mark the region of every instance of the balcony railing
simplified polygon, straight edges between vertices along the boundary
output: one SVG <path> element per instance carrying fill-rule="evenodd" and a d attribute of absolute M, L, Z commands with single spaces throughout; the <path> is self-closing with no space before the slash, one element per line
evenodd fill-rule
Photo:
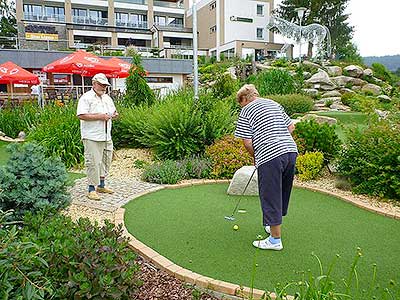
<path fill-rule="evenodd" d="M 106 25 L 108 24 L 108 20 L 105 18 L 96 18 L 81 16 L 73 16 L 72 19 L 73 23 L 80 24 L 99 25 Z"/>
<path fill-rule="evenodd" d="M 44 21 L 61 22 L 65 22 L 65 15 L 39 15 L 28 13 L 24 13 L 24 19 L 28 20 L 37 21 Z"/>
<path fill-rule="evenodd" d="M 182 28 L 184 27 L 183 24 L 178 24 L 172 23 L 168 24 L 162 23 L 155 23 L 155 25 L 156 25 L 163 28 L 171 28 L 173 29 L 178 28 Z"/>
<path fill-rule="evenodd" d="M 153 3 L 154 6 L 168 7 L 173 8 L 184 8 L 183 1 L 173 2 L 161 1 L 155 0 Z"/>
<path fill-rule="evenodd" d="M 147 5 L 147 0 L 115 0 L 115 2 L 127 3 L 134 4 Z"/>
<path fill-rule="evenodd" d="M 129 28 L 134 28 L 147 29 L 148 27 L 148 23 L 146 21 L 138 22 L 133 22 L 118 20 L 116 20 L 116 26 L 124 27 Z"/>

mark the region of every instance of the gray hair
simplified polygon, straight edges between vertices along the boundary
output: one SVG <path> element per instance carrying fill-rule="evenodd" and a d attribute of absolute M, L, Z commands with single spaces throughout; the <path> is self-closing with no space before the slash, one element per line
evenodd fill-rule
<path fill-rule="evenodd" d="M 259 97 L 259 94 L 257 90 L 253 84 L 245 84 L 245 85 L 241 87 L 239 91 L 237 92 L 236 97 L 237 101 L 240 103 L 242 98 L 244 98 L 247 100 L 249 100 L 255 97 Z"/>

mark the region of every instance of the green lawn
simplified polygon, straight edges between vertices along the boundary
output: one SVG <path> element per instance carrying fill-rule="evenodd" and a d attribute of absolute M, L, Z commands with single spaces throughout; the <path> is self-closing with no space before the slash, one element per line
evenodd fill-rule
<path fill-rule="evenodd" d="M 338 120 L 338 126 L 336 126 L 336 132 L 341 140 L 344 141 L 345 139 L 346 134 L 345 132 L 345 128 L 351 126 L 358 126 L 360 129 L 366 127 L 368 118 L 366 114 L 359 112 L 318 112 L 317 115 L 325 116 L 334 118 Z"/>
<path fill-rule="evenodd" d="M 125 223 L 130 233 L 180 266 L 201 274 L 222 280 L 246 286 L 250 285 L 253 261 L 256 250 L 251 244 L 258 234 L 266 236 L 261 225 L 261 212 L 258 197 L 243 197 L 240 208 L 246 209 L 247 213 L 237 214 L 235 222 L 225 220 L 223 216 L 231 214 L 238 198 L 226 195 L 227 184 L 215 184 L 190 187 L 174 190 L 164 190 L 135 199 L 126 205 Z M 361 247 L 363 255 L 357 268 L 361 288 L 367 288 L 372 276 L 372 263 L 378 263 L 378 282 L 386 287 L 390 279 L 400 282 L 400 261 L 398 255 L 400 243 L 400 222 L 358 208 L 336 198 L 302 189 L 294 189 L 289 214 L 284 220 L 283 231 L 284 251 L 258 251 L 257 258 L 258 267 L 255 279 L 255 288 L 270 289 L 278 282 L 285 284 L 288 280 L 301 280 L 300 272 L 310 269 L 317 274 L 319 264 L 311 255 L 312 251 L 318 255 L 326 268 L 337 253 L 341 255 L 333 273 L 338 289 L 342 288 L 341 278 L 346 278 L 356 252 L 356 247 Z M 233 230 L 234 223 L 240 226 L 238 231 Z"/>
<path fill-rule="evenodd" d="M 7 152 L 6 147 L 9 143 L 1 141 L 0 142 L 0 166 L 5 165 L 9 158 L 10 154 Z M 68 182 L 67 184 L 72 186 L 75 180 L 86 176 L 85 174 L 68 172 L 69 177 Z"/>

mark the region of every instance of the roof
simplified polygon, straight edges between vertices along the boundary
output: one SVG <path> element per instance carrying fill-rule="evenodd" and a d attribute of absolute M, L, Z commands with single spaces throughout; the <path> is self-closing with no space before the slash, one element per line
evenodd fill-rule
<path fill-rule="evenodd" d="M 57 51 L 28 50 L 0 49 L 0 64 L 1 64 L 7 61 L 11 61 L 24 68 L 33 69 L 40 69 L 46 65 L 56 60 L 66 56 L 73 52 Z M 152 74 L 192 74 L 192 60 L 180 59 L 152 58 L 143 58 L 142 60 L 144 69 Z M 131 59 L 132 58 L 126 57 L 118 57 L 130 63 Z M 108 59 L 112 57 L 103 57 L 102 58 Z"/>

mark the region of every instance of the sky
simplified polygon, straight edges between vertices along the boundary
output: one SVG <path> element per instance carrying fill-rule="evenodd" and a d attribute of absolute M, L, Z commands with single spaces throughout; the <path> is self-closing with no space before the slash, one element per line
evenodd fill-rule
<path fill-rule="evenodd" d="M 374 56 L 395 55 L 400 54 L 400 34 L 397 33 L 399 25 L 400 11 L 400 1 L 396 0 L 349 0 L 346 13 L 350 14 L 349 21 L 350 25 L 354 27 L 353 41 L 357 46 L 360 52 L 361 56 Z M 282 0 L 275 0 L 276 7 Z M 281 42 L 283 41 L 276 36 L 276 42 Z M 294 51 L 296 55 L 296 46 Z"/>

